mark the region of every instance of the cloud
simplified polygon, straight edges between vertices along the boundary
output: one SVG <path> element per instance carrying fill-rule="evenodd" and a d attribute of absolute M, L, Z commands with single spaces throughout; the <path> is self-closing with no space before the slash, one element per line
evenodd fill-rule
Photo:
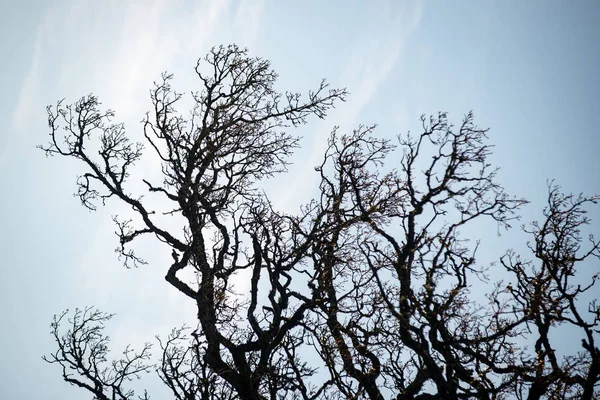
<path fill-rule="evenodd" d="M 12 120 L 13 129 L 18 132 L 23 132 L 26 128 L 28 121 L 37 114 L 35 95 L 39 91 L 41 76 L 41 70 L 40 68 L 42 53 L 43 40 L 46 29 L 43 25 L 37 32 L 32 60 L 26 78 L 18 96 L 16 109 L 15 109 Z"/>
<path fill-rule="evenodd" d="M 243 46 L 252 47 L 254 43 L 258 38 L 260 28 L 263 15 L 264 4 L 264 0 L 242 0 L 239 5 L 235 13 L 234 21 L 234 25 L 237 29 L 235 37 L 241 39 Z"/>
<path fill-rule="evenodd" d="M 358 44 L 353 54 L 349 56 L 346 67 L 338 81 L 347 87 L 350 93 L 347 102 L 339 105 L 328 117 L 317 126 L 316 134 L 312 135 L 311 151 L 308 157 L 303 159 L 300 165 L 292 167 L 290 173 L 285 176 L 286 182 L 295 182 L 299 184 L 289 186 L 285 192 L 273 198 L 274 204 L 281 209 L 291 210 L 310 199 L 313 194 L 305 187 L 316 187 L 317 174 L 312 173 L 312 167 L 321 163 L 329 135 L 333 126 L 339 126 L 342 132 L 356 128 L 363 108 L 371 102 L 378 89 L 384 84 L 391 71 L 401 58 L 406 44 L 418 26 L 421 19 L 422 6 L 420 2 L 411 7 L 399 5 L 394 1 L 379 10 L 380 17 L 382 22 L 377 31 L 364 37 Z"/>
<path fill-rule="evenodd" d="M 161 72 L 168 70 L 185 77 L 177 83 L 193 89 L 195 82 L 190 82 L 195 61 L 215 43 L 227 43 L 231 32 L 241 32 L 248 37 L 255 37 L 258 31 L 262 7 L 251 7 L 244 2 L 236 9 L 230 11 L 230 0 L 207 0 L 194 3 L 195 7 L 191 8 L 189 2 L 171 2 L 163 0 L 156 0 L 152 2 L 121 2 L 111 1 L 99 3 L 72 1 L 67 4 L 50 6 L 46 11 L 42 22 L 38 28 L 36 42 L 29 71 L 21 87 L 16 109 L 12 118 L 12 125 L 20 132 L 31 130 L 32 121 L 38 121 L 45 105 L 64 97 L 70 102 L 83 95 L 92 92 L 99 95 L 104 104 L 117 111 L 117 117 L 138 122 L 148 103 L 148 91 L 153 81 L 159 78 Z"/>

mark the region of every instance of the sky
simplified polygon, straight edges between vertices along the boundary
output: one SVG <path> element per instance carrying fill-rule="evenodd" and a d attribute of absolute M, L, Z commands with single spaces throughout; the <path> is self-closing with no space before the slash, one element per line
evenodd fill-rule
<path fill-rule="evenodd" d="M 48 159 L 34 146 L 48 141 L 45 107 L 65 97 L 69 103 L 88 93 L 97 94 L 105 107 L 112 108 L 134 138 L 142 137 L 140 121 L 150 106 L 148 90 L 163 70 L 175 73 L 174 88 L 187 92 L 200 88 L 192 67 L 214 45 L 233 43 L 250 48 L 251 54 L 269 59 L 280 76 L 279 89 L 306 92 L 326 77 L 336 87 L 347 87 L 351 96 L 324 120 L 314 120 L 294 133 L 304 136 L 288 175 L 271 181 L 276 206 L 290 211 L 309 198 L 316 179 L 313 168 L 319 161 L 332 126 L 348 131 L 362 124 L 378 124 L 377 134 L 389 137 L 419 128 L 419 115 L 446 111 L 456 124 L 471 109 L 478 125 L 490 128 L 490 141 L 495 147 L 491 162 L 500 167 L 499 180 L 509 192 L 532 202 L 522 210 L 523 222 L 539 219 L 547 195 L 546 180 L 553 179 L 567 192 L 600 193 L 600 143 L 597 120 L 600 113 L 600 24 L 600 3 L 596 1 L 422 1 L 325 1 L 226 0 L 32 1 L 0 3 L 1 71 L 0 117 L 3 122 L 0 137 L 0 306 L 3 313 L 0 325 L 0 399 L 82 399 L 85 394 L 61 381 L 59 368 L 45 364 L 40 357 L 54 349 L 49 327 L 53 315 L 65 309 L 92 305 L 117 314 L 107 330 L 117 350 L 128 343 L 139 344 L 194 318 L 194 308 L 163 280 L 170 257 L 168 250 L 152 245 L 142 251 L 151 264 L 139 269 L 126 270 L 113 251 L 117 244 L 110 215 L 119 212 L 119 204 L 110 204 L 94 213 L 85 210 L 72 195 L 80 165 L 67 159 Z M 494 261 L 508 248 L 522 249 L 527 238 L 516 229 L 497 237 L 495 226 L 480 226 L 471 235 L 482 240 L 481 259 Z M 148 384 L 154 399 L 166 394 L 155 381 Z M 600 231 L 600 214 L 596 208 L 591 214 L 596 232 Z"/>

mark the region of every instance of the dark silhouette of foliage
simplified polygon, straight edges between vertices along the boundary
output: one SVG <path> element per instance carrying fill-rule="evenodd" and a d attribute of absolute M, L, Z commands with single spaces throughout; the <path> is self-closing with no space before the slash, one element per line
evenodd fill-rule
<path fill-rule="evenodd" d="M 92 309 L 77 310 L 65 335 L 58 333 L 65 314 L 56 317 L 51 329 L 59 349 L 45 360 L 62 365 L 64 380 L 88 390 L 98 399 L 130 399 L 135 394 L 123 386 L 142 373 L 155 370 L 176 399 L 421 399 L 599 399 L 600 361 L 599 339 L 600 311 L 592 293 L 598 274 L 581 283 L 581 266 L 600 258 L 600 244 L 592 237 L 584 244 L 581 229 L 587 224 L 586 207 L 598 198 L 566 195 L 551 183 L 543 222 L 523 227 L 532 237 L 530 262 L 509 250 L 494 268 L 506 268 L 506 280 L 488 284 L 487 267 L 476 263 L 476 247 L 462 237 L 475 220 L 487 219 L 505 229 L 526 201 L 506 194 L 488 160 L 491 150 L 484 130 L 476 126 L 470 112 L 458 127 L 450 124 L 445 113 L 422 119 L 422 132 L 415 136 L 398 136 L 397 141 L 375 137 L 373 127 L 360 127 L 348 135 L 332 132 L 322 163 L 315 168 L 320 177 L 318 196 L 293 215 L 274 209 L 259 184 L 266 178 L 286 171 L 287 160 L 299 141 L 285 130 L 305 123 L 311 114 L 323 119 L 329 109 L 348 95 L 344 89 L 329 89 L 325 81 L 304 100 L 298 93 L 279 93 L 273 88 L 277 77 L 266 60 L 249 57 L 246 50 L 232 46 L 215 48 L 195 68 L 204 88 L 193 96 L 194 106 L 188 118 L 176 112 L 182 95 L 170 89 L 171 75 L 165 74 L 150 92 L 154 109 L 144 118 L 144 145 L 130 141 L 122 125 L 113 122 L 114 112 L 101 110 L 97 97 L 90 95 L 69 106 L 48 107 L 51 142 L 42 148 L 49 154 L 79 159 L 88 169 L 78 180 L 78 195 L 84 206 L 92 210 L 112 197 L 132 207 L 138 220 L 115 219 L 124 264 L 136 266 L 145 262 L 129 248 L 139 236 L 152 235 L 172 251 L 173 263 L 165 268 L 165 280 L 197 305 L 197 327 L 180 328 L 158 341 L 162 354 L 157 365 L 149 363 L 149 344 L 139 354 L 127 349 L 124 358 L 107 365 L 108 340 L 101 333 L 108 316 Z M 161 159 L 163 182 L 143 181 L 149 193 L 163 197 L 163 210 L 148 209 L 145 197 L 128 192 L 131 169 L 146 149 Z M 559 353 L 556 332 L 568 326 L 582 336 L 581 345 Z M 160 223 L 165 216 L 181 216 L 185 226 L 179 231 L 168 230 Z M 250 280 L 248 293 L 237 293 L 230 280 L 241 273 Z M 187 270 L 197 278 L 195 286 L 180 277 Z M 490 288 L 486 298 L 472 287 Z"/>

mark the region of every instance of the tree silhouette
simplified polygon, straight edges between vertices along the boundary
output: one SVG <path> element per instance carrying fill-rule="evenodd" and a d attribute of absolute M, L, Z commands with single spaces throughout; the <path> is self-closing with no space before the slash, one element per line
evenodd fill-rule
<path fill-rule="evenodd" d="M 581 229 L 589 222 L 585 208 L 598 197 L 565 195 L 551 182 L 543 221 L 523 228 L 534 238 L 529 245 L 535 260 L 527 261 L 511 250 L 499 259 L 506 272 L 506 280 L 489 284 L 490 290 L 485 299 L 470 291 L 473 286 L 487 281 L 486 268 L 475 261 L 477 248 L 461 236 L 476 220 L 487 219 L 506 229 L 525 201 L 506 194 L 488 160 L 491 151 L 485 131 L 476 126 L 470 112 L 458 127 L 449 123 L 445 113 L 422 119 L 422 134 L 399 136 L 396 141 L 375 137 L 373 127 L 361 126 L 346 136 L 333 130 L 321 164 L 315 168 L 320 178 L 318 196 L 292 215 L 275 209 L 260 186 L 265 178 L 285 172 L 289 157 L 300 141 L 285 130 L 305 123 L 312 114 L 323 119 L 336 102 L 346 99 L 346 89 L 330 89 L 324 80 L 305 100 L 297 93 L 278 93 L 274 88 L 277 77 L 266 60 L 249 57 L 248 52 L 233 45 L 215 48 L 195 67 L 203 89 L 193 95 L 194 107 L 186 118 L 176 108 L 183 95 L 170 89 L 171 75 L 165 74 L 150 92 L 154 108 L 143 121 L 145 145 L 132 142 L 111 111 L 102 111 L 98 99 L 91 94 L 72 105 L 48 107 L 51 143 L 41 147 L 48 154 L 78 158 L 88 169 L 78 179 L 78 195 L 83 205 L 92 210 L 111 197 L 129 205 L 137 215 L 137 221 L 114 218 L 120 243 L 119 253 L 128 267 L 146 263 L 129 247 L 139 236 L 153 236 L 172 251 L 173 263 L 165 268 L 165 280 L 197 305 L 197 326 L 178 328 L 158 342 L 162 354 L 156 366 L 149 361 L 149 343 L 138 354 L 127 348 L 123 359 L 107 362 L 108 340 L 101 332 L 110 316 L 93 309 L 77 310 L 64 336 L 59 333 L 65 313 L 55 318 L 51 328 L 59 350 L 44 359 L 62 365 L 64 380 L 92 392 L 96 399 L 131 399 L 135 394 L 124 386 L 144 372 L 155 370 L 176 399 L 562 399 L 595 399 L 599 397 L 600 351 L 597 344 L 600 322 L 600 310 L 591 294 L 598 274 L 582 284 L 580 267 L 600 257 L 600 245 L 591 235 L 586 246 Z M 134 164 L 141 159 L 145 148 L 161 159 L 162 183 L 141 178 L 150 194 L 162 196 L 165 210 L 150 209 L 141 194 L 130 194 L 127 183 Z M 567 325 L 581 334 L 582 343 L 566 353 L 557 350 L 557 333 Z M 184 228 L 175 231 L 163 227 L 164 216 L 182 216 Z M 230 283 L 239 274 L 249 277 L 249 290 L 242 293 Z M 187 271 L 195 275 L 195 285 L 180 276 Z"/>

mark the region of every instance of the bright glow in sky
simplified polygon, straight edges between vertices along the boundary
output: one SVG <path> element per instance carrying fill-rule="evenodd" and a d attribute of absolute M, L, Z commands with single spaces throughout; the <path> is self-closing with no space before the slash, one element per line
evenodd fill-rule
<path fill-rule="evenodd" d="M 319 162 L 327 135 L 336 124 L 343 132 L 362 124 L 379 124 L 378 133 L 389 137 L 419 127 L 419 114 L 446 111 L 455 123 L 472 108 L 478 125 L 491 128 L 490 139 L 496 146 L 493 161 L 502 168 L 499 178 L 509 192 L 532 201 L 524 211 L 524 222 L 539 218 L 546 197 L 546 179 L 554 179 L 568 192 L 600 192 L 600 138 L 596 123 L 600 110 L 600 53 L 596 47 L 600 39 L 600 2 L 561 2 L 557 1 L 499 2 L 320 1 L 288 2 L 271 0 L 133 1 L 66 1 L 24 2 L 0 6 L 0 23 L 2 64 L 0 108 L 3 130 L 0 134 L 0 224 L 0 302 L 3 312 L 0 328 L 0 399 L 80 399 L 86 394 L 61 382 L 59 370 L 42 362 L 39 356 L 54 349 L 48 326 L 54 313 L 68 307 L 91 305 L 119 314 L 110 326 L 114 349 L 149 340 L 194 317 L 194 308 L 163 281 L 170 252 L 155 245 L 142 253 L 152 264 L 137 270 L 124 270 L 112 250 L 117 246 L 110 215 L 120 211 L 116 203 L 94 213 L 87 212 L 72 195 L 80 165 L 63 159 L 48 160 L 34 146 L 47 141 L 45 106 L 65 97 L 69 103 L 93 91 L 125 124 L 133 137 L 141 138 L 140 120 L 150 105 L 148 90 L 163 70 L 175 73 L 174 87 L 188 92 L 199 87 L 193 71 L 197 58 L 204 55 L 211 46 L 233 42 L 250 48 L 251 54 L 269 59 L 280 76 L 279 89 L 304 92 L 315 87 L 324 76 L 335 86 L 347 86 L 351 94 L 325 121 L 314 120 L 298 131 L 304 138 L 289 174 L 272 182 L 276 206 L 292 209 L 311 195 L 309 188 L 316 182 L 313 167 Z M 493 261 L 508 247 L 521 248 L 523 236 L 516 229 L 498 239 L 494 226 L 471 234 L 482 239 L 482 260 Z M 150 382 L 147 386 L 154 398 L 161 398 L 162 390 Z M 591 216 L 599 227 L 600 215 L 597 209 Z"/>

